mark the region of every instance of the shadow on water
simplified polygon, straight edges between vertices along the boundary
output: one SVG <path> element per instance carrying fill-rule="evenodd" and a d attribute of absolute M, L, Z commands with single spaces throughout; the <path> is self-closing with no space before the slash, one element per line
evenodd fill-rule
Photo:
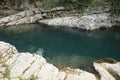
<path fill-rule="evenodd" d="M 81 68 L 91 72 L 90 67 L 91 66 L 93 61 L 97 59 L 108 57 L 111 57 L 115 59 L 120 60 L 120 29 L 118 28 L 114 28 L 102 30 L 87 31 L 83 30 L 67 28 L 50 27 L 43 25 L 34 24 L 30 25 L 25 25 L 29 27 L 24 29 L 24 25 L 19 26 L 15 31 L 13 26 L 12 30 L 8 28 L 7 31 L 2 30 L 1 32 L 0 30 L 0 40 L 3 41 L 8 42 L 16 46 L 16 47 L 20 52 L 25 51 L 23 52 L 28 51 L 33 53 L 35 52 L 39 54 L 44 56 L 48 61 L 54 64 L 69 66 L 73 68 Z"/>

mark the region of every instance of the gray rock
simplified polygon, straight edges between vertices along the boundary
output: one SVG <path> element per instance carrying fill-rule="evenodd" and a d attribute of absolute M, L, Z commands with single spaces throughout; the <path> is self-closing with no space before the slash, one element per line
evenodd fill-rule
<path fill-rule="evenodd" d="M 28 23 L 35 23 L 35 22 L 40 20 L 41 18 L 42 20 L 42 15 L 41 14 L 37 14 L 35 15 L 30 17 L 26 17 L 15 21 L 9 22 L 6 24 L 6 26 L 15 25 L 23 24 Z"/>
<path fill-rule="evenodd" d="M 101 13 L 103 14 L 98 14 L 88 15 L 80 17 L 74 17 L 76 16 L 71 17 L 73 16 L 69 17 L 55 18 L 53 19 L 41 20 L 38 22 L 45 24 L 54 26 L 58 26 L 71 27 L 75 27 L 83 29 L 90 30 L 98 29 L 102 27 L 111 27 L 117 24 L 113 23 L 111 23 L 111 18 L 109 16 L 111 15 L 108 13 Z"/>
<path fill-rule="evenodd" d="M 37 20 L 41 19 L 42 18 L 40 9 L 38 8 L 34 8 L 36 9 L 32 9 L 28 10 L 15 14 L 5 17 L 0 19 L 0 26 L 5 26 L 14 25 L 28 23 L 33 23 Z"/>

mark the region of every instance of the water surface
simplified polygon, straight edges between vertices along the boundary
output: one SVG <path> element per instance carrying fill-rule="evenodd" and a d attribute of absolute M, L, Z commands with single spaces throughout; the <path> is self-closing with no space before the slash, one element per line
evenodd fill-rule
<path fill-rule="evenodd" d="M 48 61 L 58 65 L 62 65 L 69 66 L 73 68 L 78 68 L 89 69 L 89 65 L 90 65 L 92 61 L 103 58 L 107 57 L 111 57 L 115 59 L 120 60 L 120 29 L 118 28 L 114 28 L 103 30 L 88 31 L 75 29 L 65 28 L 57 28 L 34 24 L 33 26 L 37 26 L 25 32 L 17 34 L 17 33 L 0 31 L 0 40 L 8 42 L 16 46 L 16 47 L 20 52 L 27 51 L 34 53 L 35 52 L 41 55 L 40 51 L 41 52 L 42 50 L 43 54 L 42 55 L 47 58 Z M 31 25 L 29 25 L 27 26 L 31 26 Z"/>

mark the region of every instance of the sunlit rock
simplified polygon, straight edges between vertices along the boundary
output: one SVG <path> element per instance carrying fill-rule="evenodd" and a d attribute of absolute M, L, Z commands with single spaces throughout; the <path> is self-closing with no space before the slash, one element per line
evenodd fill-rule
<path fill-rule="evenodd" d="M 110 72 L 116 79 L 120 79 L 120 62 L 117 62 L 113 64 L 107 63 L 101 63 L 101 64 L 108 72 L 109 70 L 109 74 Z"/>
<path fill-rule="evenodd" d="M 100 80 L 117 80 L 103 67 L 103 65 L 102 67 L 100 63 L 94 63 L 94 66 L 96 70 L 100 75 Z"/>
<path fill-rule="evenodd" d="M 25 79 L 27 79 L 33 75 L 33 73 L 34 75 L 37 70 L 40 70 L 41 67 L 42 69 L 42 67 L 46 62 L 46 60 L 42 57 L 38 55 L 33 56 L 37 59 L 31 64 L 31 65 L 27 71 L 23 73 L 22 77 Z"/>
<path fill-rule="evenodd" d="M 35 15 L 30 17 L 26 17 L 21 19 L 15 20 L 17 21 L 8 22 L 6 25 L 6 26 L 15 25 L 28 23 L 34 23 L 38 20 L 42 19 L 42 15 L 41 14 L 37 14 Z"/>
<path fill-rule="evenodd" d="M 15 47 L 11 45 L 8 43 L 7 43 L 0 41 L 0 57 L 1 61 L 5 61 L 6 60 L 14 54 L 17 54 L 18 52 Z"/>
<path fill-rule="evenodd" d="M 73 69 L 73 73 L 68 73 L 66 77 L 66 80 L 97 80 L 97 78 L 95 77 L 96 76 L 92 74 L 82 70 L 78 69 L 74 70 Z"/>
<path fill-rule="evenodd" d="M 10 70 L 10 77 L 13 77 L 11 78 L 16 77 L 22 76 L 23 73 L 27 70 L 28 70 L 31 65 L 36 59 L 37 58 L 33 57 L 33 55 L 29 53 L 20 53 L 20 55 L 15 62 L 13 66 Z"/>
<path fill-rule="evenodd" d="M 16 14 L 15 14 L 5 17 L 1 18 L 0 21 L 0 26 L 6 26 L 15 25 L 27 23 L 34 23 L 38 20 L 42 19 L 42 17 L 40 9 L 36 8 L 34 9 L 27 10 Z"/>
<path fill-rule="evenodd" d="M 40 80 L 56 80 L 57 78 L 57 74 L 58 76 L 59 71 L 56 67 L 51 64 L 48 63 L 44 65 L 39 72 L 37 76 L 39 79 Z"/>
<path fill-rule="evenodd" d="M 104 14 L 99 14 L 87 15 L 79 17 L 73 17 L 75 16 L 71 17 L 73 16 L 69 17 L 64 17 L 51 19 L 45 20 L 41 20 L 38 22 L 43 23 L 48 25 L 57 26 L 72 27 L 75 27 L 83 29 L 90 30 L 98 29 L 102 27 L 112 27 L 113 25 L 111 22 L 110 17 L 109 19 L 110 14 L 106 13 L 102 13 Z"/>

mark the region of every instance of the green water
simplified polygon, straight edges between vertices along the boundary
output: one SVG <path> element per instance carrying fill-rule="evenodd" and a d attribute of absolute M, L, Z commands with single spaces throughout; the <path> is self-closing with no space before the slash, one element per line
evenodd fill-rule
<path fill-rule="evenodd" d="M 35 52 L 39 53 L 39 49 L 41 52 L 41 48 L 43 53 L 42 55 L 47 58 L 48 62 L 54 63 L 55 64 L 69 66 L 73 68 L 78 68 L 89 69 L 89 64 L 90 66 L 91 62 L 97 59 L 99 59 L 107 57 L 111 57 L 115 59 L 120 60 L 120 29 L 118 28 L 114 28 L 103 30 L 88 31 L 75 29 L 65 28 L 56 28 L 44 26 L 36 25 L 36 24 L 32 26 L 37 26 L 25 32 L 17 34 L 12 32 L 9 32 L 7 33 L 3 31 L 0 31 L 0 40 L 8 42 L 16 46 L 16 47 L 20 52 L 27 51 L 31 52 Z"/>

